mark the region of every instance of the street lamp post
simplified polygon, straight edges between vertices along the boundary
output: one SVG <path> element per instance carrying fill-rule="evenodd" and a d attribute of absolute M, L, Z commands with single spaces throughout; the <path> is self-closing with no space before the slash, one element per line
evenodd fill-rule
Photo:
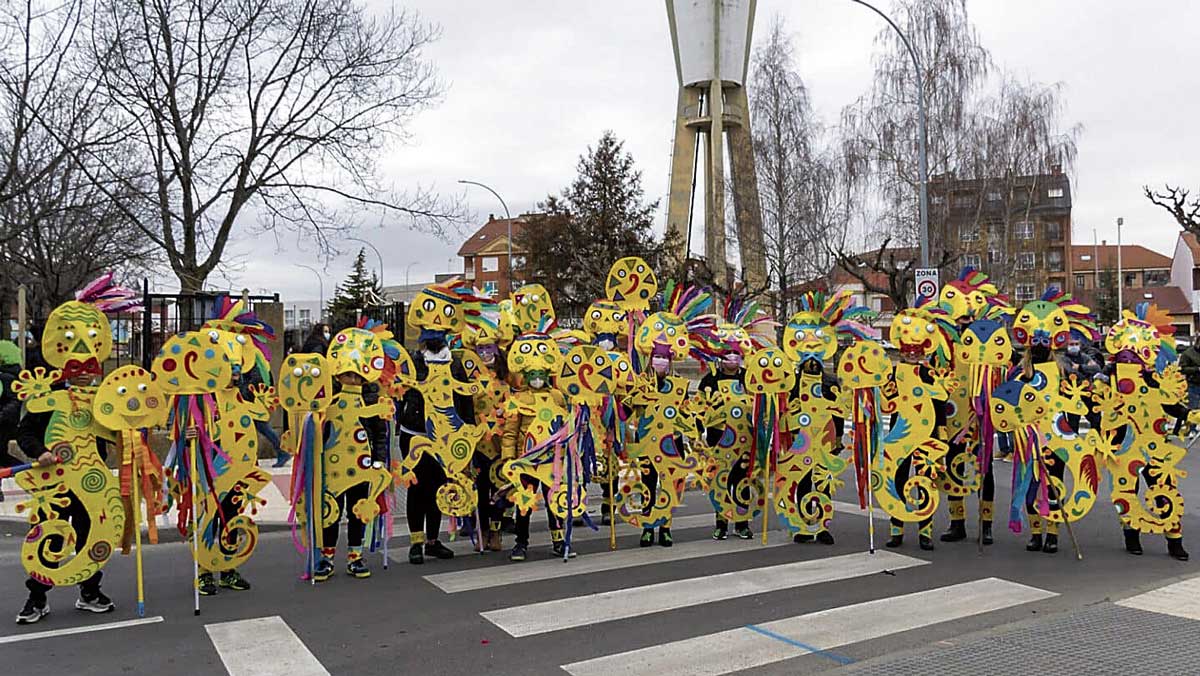
<path fill-rule="evenodd" d="M 919 170 L 920 192 L 919 202 L 920 218 L 920 257 L 922 267 L 929 267 L 928 204 L 927 123 L 922 69 L 918 54 L 907 37 L 895 22 L 886 14 L 864 0 L 850 0 L 871 10 L 886 21 L 898 35 L 907 49 L 913 62 L 916 76 L 918 98 L 919 148 Z"/>
<path fill-rule="evenodd" d="M 410 284 L 409 277 L 410 279 L 410 271 L 412 266 L 416 265 L 419 261 L 414 261 L 407 264 L 405 270 L 405 293 L 407 293 L 409 289 L 408 288 Z"/>
<path fill-rule="evenodd" d="M 1122 266 L 1122 235 L 1123 217 L 1117 217 L 1117 262 L 1118 304 L 1116 321 L 1120 321 L 1123 308 L 1123 288 L 1124 284 Z"/>
<path fill-rule="evenodd" d="M 496 197 L 501 204 L 504 210 L 508 228 L 507 238 L 508 240 L 508 248 L 507 257 L 508 261 L 507 270 L 507 277 L 508 293 L 512 292 L 513 247 L 512 234 L 512 220 L 507 205 L 501 196 L 494 190 L 485 184 L 474 181 L 460 179 L 457 183 L 478 186 L 488 191 Z"/>
<path fill-rule="evenodd" d="M 323 280 L 318 270 L 310 266 L 303 264 L 294 264 L 297 266 L 309 270 L 317 277 L 319 284 L 319 322 L 324 324 L 324 316 L 325 308 L 324 303 Z"/>
<path fill-rule="evenodd" d="M 348 241 L 355 241 L 364 244 L 372 250 L 378 258 L 379 268 L 378 282 L 381 287 L 384 285 L 383 276 L 383 259 L 381 254 L 377 247 L 368 241 L 360 238 L 352 237 L 348 237 Z"/>

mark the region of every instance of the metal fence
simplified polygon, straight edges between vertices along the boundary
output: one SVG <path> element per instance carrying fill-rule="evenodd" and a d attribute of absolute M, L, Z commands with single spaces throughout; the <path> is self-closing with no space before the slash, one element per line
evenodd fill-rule
<path fill-rule="evenodd" d="M 133 315 L 141 325 L 130 331 L 136 331 L 136 337 L 129 341 L 132 350 L 137 349 L 124 363 L 139 363 L 145 368 L 150 368 L 152 360 L 167 339 L 177 333 L 199 329 L 205 320 L 213 316 L 219 299 L 229 294 L 208 293 L 178 294 L 149 293 L 148 282 L 143 283 L 143 310 Z M 279 303 L 279 294 L 267 295 L 249 295 L 235 296 L 247 301 L 249 311 L 254 311 L 257 303 Z M 117 342 L 114 339 L 114 357 L 118 357 Z M 114 337 L 118 336 L 119 325 L 114 325 Z"/>

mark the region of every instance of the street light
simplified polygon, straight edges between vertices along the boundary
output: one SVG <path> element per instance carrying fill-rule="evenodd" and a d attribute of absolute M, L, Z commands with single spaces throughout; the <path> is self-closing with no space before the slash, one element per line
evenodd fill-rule
<path fill-rule="evenodd" d="M 383 258 L 376 246 L 368 241 L 360 238 L 352 237 L 348 237 L 348 241 L 355 241 L 364 244 L 372 250 L 373 250 L 378 259 L 379 265 L 379 270 L 378 281 L 381 288 L 384 284 L 383 277 Z"/>
<path fill-rule="evenodd" d="M 508 251 L 507 256 L 508 262 L 507 277 L 508 293 L 512 292 L 513 247 L 512 234 L 512 220 L 507 206 L 503 199 L 497 192 L 487 185 L 475 181 L 459 179 L 458 183 L 478 186 L 488 191 L 498 199 L 504 210 L 508 228 Z"/>
<path fill-rule="evenodd" d="M 911 56 L 915 68 L 918 94 L 919 135 L 920 227 L 920 255 L 922 267 L 929 267 L 928 234 L 928 165 L 926 145 L 927 133 L 927 126 L 923 77 L 919 56 L 907 37 L 895 22 L 882 11 L 863 0 L 850 0 L 871 10 L 886 21 L 899 36 Z"/>
<path fill-rule="evenodd" d="M 294 264 L 297 266 L 308 270 L 314 273 L 318 280 L 319 284 L 319 323 L 324 323 L 324 314 L 325 308 L 324 304 L 323 279 L 319 271 L 312 267 L 304 264 Z"/>
<path fill-rule="evenodd" d="M 1118 305 L 1116 321 L 1120 321 L 1122 315 L 1123 305 L 1123 288 L 1124 284 L 1122 266 L 1122 250 L 1121 237 L 1123 222 L 1123 217 L 1117 217 L 1117 261 Z"/>
<path fill-rule="evenodd" d="M 409 276 L 412 266 L 416 265 L 420 261 L 414 261 L 407 264 L 405 270 L 405 293 L 409 292 L 408 291 L 409 283 Z"/>

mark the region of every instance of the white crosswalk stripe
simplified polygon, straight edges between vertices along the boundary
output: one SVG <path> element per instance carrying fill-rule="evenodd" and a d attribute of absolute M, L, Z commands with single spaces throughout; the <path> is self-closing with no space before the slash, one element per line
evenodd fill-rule
<path fill-rule="evenodd" d="M 979 580 L 816 612 L 758 625 L 754 625 L 565 665 L 563 669 L 574 676 L 618 676 L 624 674 L 653 674 L 657 676 L 714 676 L 757 667 L 813 653 L 821 653 L 843 663 L 849 660 L 825 651 L 905 631 L 1054 597 L 1052 592 L 995 578 Z"/>
<path fill-rule="evenodd" d="M 206 630 L 226 669 L 230 676 L 326 676 L 330 674 L 280 616 L 272 616 L 205 625 Z"/>
<path fill-rule="evenodd" d="M 750 569 L 550 601 L 484 612 L 483 616 L 515 638 L 614 620 L 630 618 L 734 598 L 807 586 L 928 564 L 926 561 L 890 552 L 878 552 L 874 554 L 858 553 Z"/>
<path fill-rule="evenodd" d="M 1169 585 L 1117 602 L 1116 605 L 1189 619 L 1200 620 L 1200 575 L 1184 581 Z"/>

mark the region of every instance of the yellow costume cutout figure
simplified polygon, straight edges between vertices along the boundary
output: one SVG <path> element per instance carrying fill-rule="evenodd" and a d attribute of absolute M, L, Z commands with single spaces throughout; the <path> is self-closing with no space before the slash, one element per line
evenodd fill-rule
<path fill-rule="evenodd" d="M 98 423 L 92 410 L 103 365 L 112 350 L 112 335 L 106 314 L 137 308 L 136 292 L 114 286 L 111 272 L 85 286 L 73 300 L 55 308 L 47 318 L 41 341 L 43 357 L 53 370 L 23 371 L 11 388 L 26 409 L 21 425 L 30 437 L 42 437 L 41 447 L 20 449 L 34 462 L 6 470 L 30 496 L 17 510 L 28 515 L 30 527 L 21 548 L 21 562 L 28 575 L 29 598 L 17 619 L 21 623 L 37 622 L 48 613 L 47 591 L 55 586 L 77 584 L 81 587 L 77 608 L 93 612 L 110 612 L 114 604 L 100 591 L 101 570 L 123 536 L 126 513 L 119 482 L 105 465 L 98 439 L 114 440 L 113 433 Z"/>
<path fill-rule="evenodd" d="M 292 531 L 300 552 L 307 555 L 304 577 L 311 580 L 322 548 L 323 528 L 327 519 L 339 511 L 338 503 L 324 491 L 324 473 L 322 467 L 323 430 L 326 411 L 333 398 L 332 370 L 323 354 L 293 353 L 285 358 L 280 370 L 278 398 L 289 419 L 289 429 L 281 438 L 281 446 L 295 457 L 289 493 L 293 514 Z"/>
<path fill-rule="evenodd" d="M 839 407 L 848 414 L 853 423 L 852 439 L 856 486 L 860 508 L 867 510 L 869 551 L 875 552 L 874 523 L 874 492 L 875 482 L 883 483 L 883 476 L 875 472 L 875 463 L 883 455 L 885 391 L 894 393 L 894 384 L 889 380 L 895 367 L 879 343 L 871 340 L 859 340 L 845 349 L 838 361 L 837 372 L 842 388 L 838 403 Z"/>
<path fill-rule="evenodd" d="M 367 578 L 371 573 L 361 555 L 366 529 L 384 511 L 381 504 L 385 492 L 392 485 L 392 477 L 387 467 L 387 423 L 395 416 L 395 406 L 387 392 L 380 392 L 377 384 L 382 379 L 386 388 L 395 377 L 394 364 L 387 351 L 397 356 L 399 349 L 386 326 L 372 324 L 364 318 L 359 327 L 344 329 L 334 336 L 327 350 L 326 361 L 341 389 L 333 398 L 326 412 L 321 463 L 324 504 L 335 503 L 323 517 L 322 549 L 313 574 L 314 581 L 321 582 L 332 576 L 340 521 L 343 516 L 347 519 L 347 574 L 356 578 Z"/>
<path fill-rule="evenodd" d="M 1178 486 L 1187 473 L 1178 466 L 1188 450 L 1168 440 L 1168 415 L 1183 416 L 1182 402 L 1186 400 L 1186 383 L 1177 363 L 1170 318 L 1155 306 L 1139 302 L 1134 312 L 1124 311 L 1121 319 L 1110 330 L 1104 344 L 1117 363 L 1106 388 L 1097 387 L 1096 397 L 1102 432 L 1106 440 L 1112 484 L 1111 498 L 1124 527 L 1126 550 L 1134 554 L 1142 554 L 1139 533 L 1163 533 L 1166 539 L 1169 555 L 1179 560 L 1189 559 L 1182 542 L 1182 520 L 1185 500 Z"/>
<path fill-rule="evenodd" d="M 514 319 L 515 333 L 520 334 L 542 331 L 545 327 L 544 321 L 552 323 L 557 319 L 550 296 L 546 289 L 541 284 L 528 284 L 518 288 L 512 292 L 512 311 Z"/>
<path fill-rule="evenodd" d="M 946 405 L 950 372 L 948 367 L 955 331 L 947 313 L 935 304 L 900 311 L 892 321 L 892 340 L 898 343 L 903 361 L 894 366 L 892 380 L 885 392 L 886 398 L 882 411 L 892 416 L 892 424 L 883 442 L 883 454 L 872 461 L 871 480 L 874 497 L 891 518 L 890 537 L 885 546 L 898 547 L 903 543 L 903 523 L 915 522 L 919 524 L 919 546 L 925 550 L 933 549 L 932 520 L 939 503 L 938 480 L 943 470 L 942 463 L 948 449 L 945 439 Z M 935 369 L 930 362 L 937 362 L 941 368 Z"/>
<path fill-rule="evenodd" d="M 784 352 L 798 368 L 797 386 L 791 395 L 784 425 L 793 434 L 791 446 L 781 452 L 776 476 L 774 505 L 777 513 L 798 544 L 815 540 L 827 545 L 835 543 L 829 527 L 833 514 L 832 496 L 844 483 L 839 477 L 849 464 L 840 457 L 843 422 L 848 413 L 843 407 L 836 378 L 826 376 L 824 368 L 836 355 L 839 336 L 862 339 L 876 334 L 865 323 L 873 314 L 867 307 L 854 304 L 850 292 L 831 294 L 810 291 L 799 298 L 800 310 L 792 316 L 784 330 L 781 345 Z"/>

